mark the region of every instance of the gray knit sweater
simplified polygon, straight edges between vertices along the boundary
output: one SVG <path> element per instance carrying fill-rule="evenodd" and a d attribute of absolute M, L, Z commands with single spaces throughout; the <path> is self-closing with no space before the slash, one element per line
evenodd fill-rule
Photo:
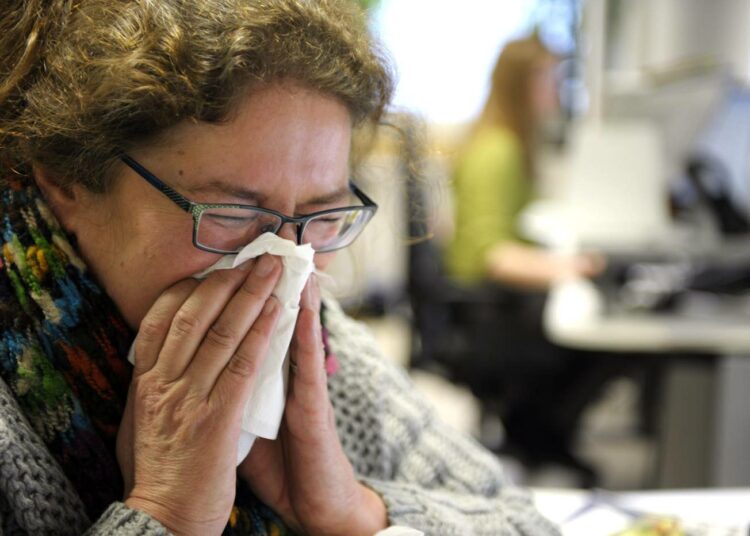
<path fill-rule="evenodd" d="M 329 379 L 329 393 L 335 409 L 338 432 L 344 448 L 360 479 L 384 498 L 391 523 L 420 529 L 429 535 L 554 536 L 558 531 L 533 508 L 527 493 L 509 484 L 498 461 L 475 442 L 445 427 L 414 390 L 406 374 L 382 358 L 366 328 L 346 316 L 335 302 L 327 301 L 330 344 L 340 363 L 340 370 Z M 7 386 L 0 380 L 0 535 L 88 534 L 93 535 L 158 535 L 167 533 L 163 526 L 145 514 L 128 508 L 122 503 L 115 503 L 94 523 L 87 519 L 82 502 L 47 449 L 25 419 Z"/>

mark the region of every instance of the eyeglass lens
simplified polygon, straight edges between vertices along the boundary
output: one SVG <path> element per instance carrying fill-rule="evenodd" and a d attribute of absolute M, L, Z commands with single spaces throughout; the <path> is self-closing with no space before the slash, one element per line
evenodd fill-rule
<path fill-rule="evenodd" d="M 199 217 L 196 238 L 199 245 L 212 249 L 230 252 L 238 251 L 265 232 L 277 232 L 283 222 L 277 215 L 247 208 L 220 207 L 204 209 Z M 354 209 L 322 214 L 309 220 L 302 235 L 302 243 L 309 243 L 317 251 L 333 250 L 349 245 L 359 234 L 371 217 L 371 211 L 356 208 Z"/>

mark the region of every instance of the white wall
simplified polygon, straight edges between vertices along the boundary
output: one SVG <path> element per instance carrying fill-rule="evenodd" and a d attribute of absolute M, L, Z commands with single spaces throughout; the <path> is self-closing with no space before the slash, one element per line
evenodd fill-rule
<path fill-rule="evenodd" d="M 490 73 L 504 43 L 523 32 L 535 0 L 382 0 L 373 14 L 372 26 L 394 59 L 398 72 L 398 83 L 394 104 L 419 114 L 432 123 L 460 123 L 473 119 L 478 113 L 487 93 Z"/>
<path fill-rule="evenodd" d="M 721 63 L 726 63 L 735 75 L 745 80 L 750 80 L 750 0 L 621 0 L 621 16 L 617 26 L 610 29 L 608 59 L 610 63 L 609 68 L 626 71 L 641 68 L 659 69 L 700 57 L 711 57 Z M 595 5 L 604 0 L 589 0 L 588 4 Z"/>
<path fill-rule="evenodd" d="M 714 55 L 719 61 L 728 63 L 735 75 L 748 79 L 750 72 L 750 2 L 746 0 L 658 0 L 645 3 L 648 24 L 642 61 L 645 65 L 659 66 L 691 57 L 707 54 Z"/>

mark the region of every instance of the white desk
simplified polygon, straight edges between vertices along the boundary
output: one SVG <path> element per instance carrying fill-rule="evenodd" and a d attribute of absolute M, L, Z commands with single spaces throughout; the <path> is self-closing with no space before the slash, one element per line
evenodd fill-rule
<path fill-rule="evenodd" d="M 658 315 L 642 313 L 609 317 L 604 312 L 603 299 L 594 284 L 587 280 L 576 279 L 559 283 L 551 289 L 544 320 L 545 329 L 550 338 L 559 344 L 582 349 L 640 352 L 650 352 L 701 351 L 726 354 L 750 354 L 750 315 L 745 318 L 716 309 L 704 312 L 701 317 Z"/>
<path fill-rule="evenodd" d="M 600 496 L 595 492 L 577 490 L 539 489 L 533 490 L 535 504 L 541 513 L 560 526 L 563 536 L 605 536 L 622 530 L 633 524 L 639 514 L 651 514 L 678 518 L 686 525 L 706 526 L 706 535 L 727 536 L 733 535 L 746 536 L 750 527 L 750 488 L 707 490 L 703 489 L 672 491 L 646 491 L 619 493 L 607 493 Z"/>
<path fill-rule="evenodd" d="M 660 483 L 667 487 L 698 486 L 750 486 L 750 357 L 750 321 L 735 314 L 723 314 L 718 310 L 701 318 L 643 314 L 608 317 L 604 310 L 603 299 L 594 285 L 585 279 L 562 282 L 552 289 L 545 311 L 544 327 L 551 340 L 563 346 L 593 350 L 633 352 L 708 352 L 722 355 L 717 368 L 709 370 L 694 362 L 681 368 L 675 367 L 668 372 L 662 419 Z"/>

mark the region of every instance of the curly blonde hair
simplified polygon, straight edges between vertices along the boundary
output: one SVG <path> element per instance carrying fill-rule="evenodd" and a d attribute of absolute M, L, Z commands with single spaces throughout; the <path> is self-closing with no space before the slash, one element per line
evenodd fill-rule
<path fill-rule="evenodd" d="M 45 166 L 64 187 L 79 183 L 94 191 L 102 191 L 111 177 L 119 151 L 158 137 L 161 132 L 185 120 L 220 122 L 229 116 L 237 100 L 257 86 L 286 79 L 340 99 L 349 109 L 355 126 L 379 120 L 391 96 L 394 84 L 388 63 L 369 35 L 361 11 L 348 0 L 27 0 L 0 0 L 0 163 L 0 181 L 12 170 L 25 175 L 33 162 Z"/>

